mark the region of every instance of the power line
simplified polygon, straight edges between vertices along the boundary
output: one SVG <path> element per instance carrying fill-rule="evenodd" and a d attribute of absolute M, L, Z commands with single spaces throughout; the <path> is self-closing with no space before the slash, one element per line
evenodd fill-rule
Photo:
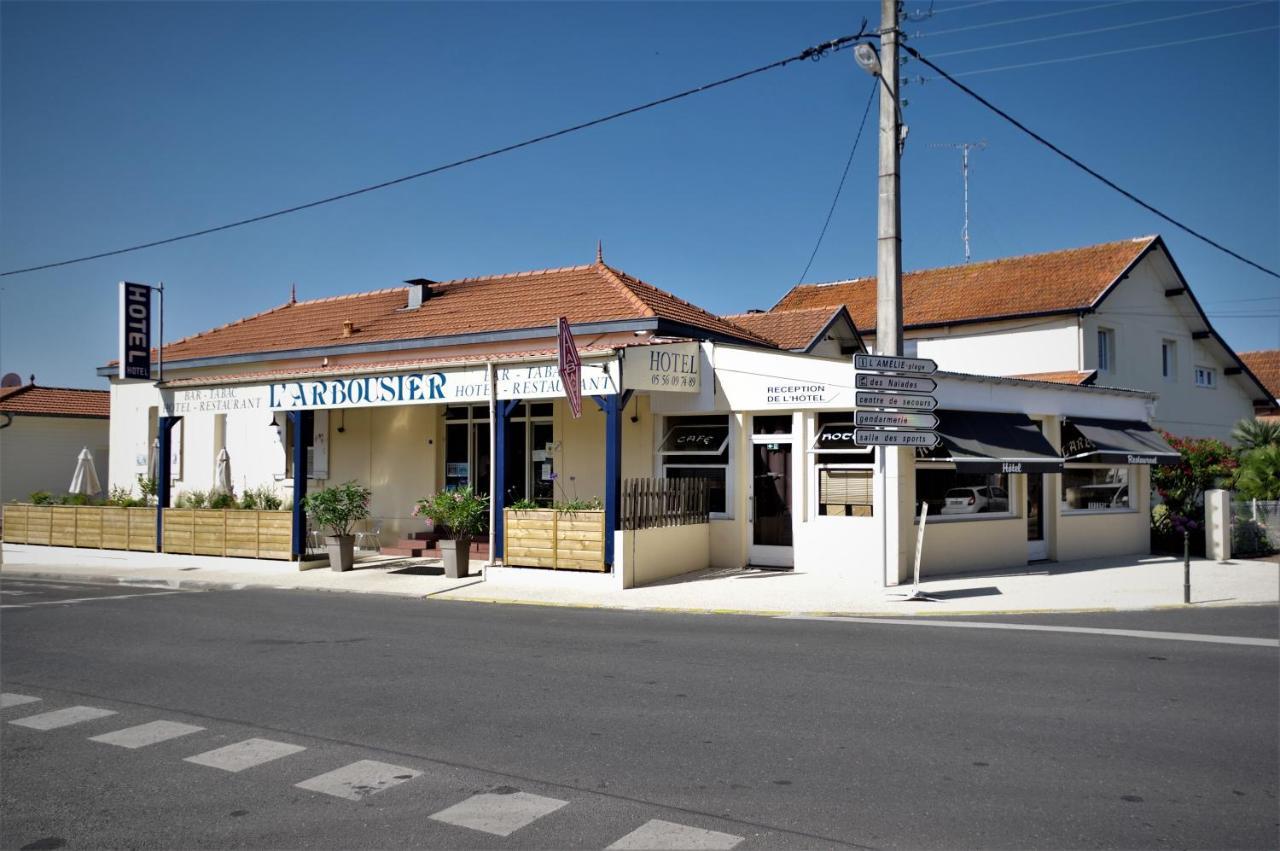
<path fill-rule="evenodd" d="M 1003 119 L 1080 169 L 1150 212 L 1203 242 L 1275 278 L 1280 279 L 1279 273 L 1247 258 L 1174 218 L 1121 187 L 1052 143 L 960 82 L 909 45 L 904 44 L 903 49 L 946 79 L 953 85 Z"/>
<path fill-rule="evenodd" d="M 842 36 L 808 48 L 798 54 L 743 72 L 578 124 L 417 172 L 338 194 L 228 223 L 149 242 L 65 260 L 2 272 L 1 277 L 60 267 L 146 249 L 232 229 L 332 203 L 436 174 L 580 131 L 735 82 L 803 60 L 817 60 L 829 52 L 836 51 L 866 36 L 866 20 L 858 34 Z"/>
<path fill-rule="evenodd" d="M 977 69 L 955 73 L 951 76 L 955 78 L 1078 61 L 1156 49 L 1197 43 L 1280 29 L 1280 25 L 1269 25 L 1242 30 L 1154 44 L 1142 45 L 1092 53 Z M 923 83 L 941 78 L 918 76 L 911 78 L 913 82 Z"/>
<path fill-rule="evenodd" d="M 979 2 L 972 2 L 964 5 L 945 8 L 935 10 L 931 8 L 930 15 L 936 15 L 949 13 L 994 4 L 1002 0 L 979 0 Z"/>
<path fill-rule="evenodd" d="M 803 283 L 818 252 L 837 205 L 857 148 L 864 131 L 869 111 L 874 100 L 878 88 L 877 84 L 873 81 L 867 102 L 860 124 L 832 202 L 812 253 L 797 283 Z"/>
<path fill-rule="evenodd" d="M 1086 12 L 1102 8 L 1115 8 L 1141 2 L 1148 2 L 1148 0 L 1121 0 L 1121 2 L 1109 2 L 1057 11 L 970 25 L 942 30 L 916 33 L 911 35 L 912 39 L 931 37 L 988 28 L 998 26 Z"/>
<path fill-rule="evenodd" d="M 1218 14 L 1225 11 L 1267 4 L 1270 0 L 1254 0 L 1254 2 L 1239 3 L 1231 6 L 1215 7 L 1210 9 L 1139 21 L 1134 21 L 1102 27 L 1066 33 L 1059 33 L 997 44 L 948 51 L 934 54 L 936 58 L 968 54 L 1002 48 L 1019 46 L 1120 30 L 1212 14 Z"/>

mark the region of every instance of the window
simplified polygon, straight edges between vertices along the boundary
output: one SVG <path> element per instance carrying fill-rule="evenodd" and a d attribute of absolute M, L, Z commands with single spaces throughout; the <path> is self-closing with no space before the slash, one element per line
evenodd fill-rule
<path fill-rule="evenodd" d="M 1175 341 L 1166 339 L 1162 341 L 1161 351 L 1162 355 L 1162 375 L 1164 379 L 1171 381 L 1175 381 L 1177 377 L 1177 350 Z"/>
<path fill-rule="evenodd" d="M 1062 502 L 1065 511 L 1125 511 L 1130 509 L 1130 468 L 1126 466 L 1089 466 L 1067 465 L 1062 474 Z"/>
<path fill-rule="evenodd" d="M 524 499 L 532 499 L 540 505 L 551 506 L 555 495 L 555 481 L 552 477 L 555 463 L 555 453 L 553 415 L 553 403 L 520 404 L 512 410 L 508 419 L 505 442 L 506 505 Z"/>
<path fill-rule="evenodd" d="M 1104 372 L 1113 372 L 1115 367 L 1115 339 L 1113 330 L 1100 328 L 1097 333 L 1098 341 L 1097 368 Z"/>
<path fill-rule="evenodd" d="M 445 408 L 445 489 L 471 485 L 478 494 L 487 494 L 489 487 L 489 436 L 488 407 L 484 405 L 469 406 L 450 406 Z"/>
<path fill-rule="evenodd" d="M 817 516 L 838 516 L 869 517 L 874 515 L 873 485 L 874 477 L 871 465 L 874 459 L 873 448 L 861 446 L 852 442 L 854 412 L 824 411 L 817 415 L 814 441 L 811 448 L 816 468 L 817 495 L 815 503 Z"/>
<path fill-rule="evenodd" d="M 956 470 L 953 465 L 918 464 L 916 470 L 916 515 L 920 513 L 922 503 L 928 502 L 928 516 L 952 519 L 979 519 L 992 516 L 1012 516 L 1013 503 L 1009 493 L 1009 475 L 1002 473 L 972 473 Z"/>
<path fill-rule="evenodd" d="M 912 339 L 905 339 L 903 342 L 903 357 L 918 357 L 918 340 Z"/>
<path fill-rule="evenodd" d="M 1208 388 L 1212 388 L 1216 387 L 1216 369 L 1204 366 L 1195 366 L 1195 383 L 1197 387 Z"/>
<path fill-rule="evenodd" d="M 706 479 L 709 483 L 709 505 L 711 514 L 723 518 L 728 516 L 729 419 L 727 415 L 665 417 L 666 432 L 658 450 L 663 476 L 673 479 Z"/>

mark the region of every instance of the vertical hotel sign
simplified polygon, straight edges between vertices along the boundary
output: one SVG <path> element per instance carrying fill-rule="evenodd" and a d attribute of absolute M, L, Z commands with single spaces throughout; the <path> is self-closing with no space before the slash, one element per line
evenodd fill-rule
<path fill-rule="evenodd" d="M 582 393 L 580 380 L 582 368 L 581 361 L 567 318 L 562 316 L 558 323 L 558 370 L 574 419 L 581 417 Z"/>
<path fill-rule="evenodd" d="M 124 282 L 120 282 L 120 337 L 119 378 L 149 380 L 151 376 L 151 295 L 152 289 L 149 285 Z"/>

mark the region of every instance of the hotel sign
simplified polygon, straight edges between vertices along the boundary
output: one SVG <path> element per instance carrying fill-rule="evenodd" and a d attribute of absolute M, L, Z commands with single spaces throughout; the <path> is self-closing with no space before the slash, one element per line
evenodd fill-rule
<path fill-rule="evenodd" d="M 149 285 L 125 282 L 119 282 L 119 378 L 149 380 L 151 376 L 151 297 L 152 289 Z"/>
<path fill-rule="evenodd" d="M 701 390 L 700 345 L 694 342 L 661 345 L 637 346 L 624 350 L 625 364 L 623 379 L 624 389 L 688 393 L 695 393 Z"/>
<path fill-rule="evenodd" d="M 234 385 L 173 390 L 169 412 L 174 415 L 211 414 L 258 410 L 273 411 L 337 409 L 422 404 L 474 404 L 486 402 L 490 394 L 487 367 L 466 367 L 405 373 L 341 376 L 249 385 Z M 556 364 L 552 363 L 497 368 L 497 399 L 554 399 L 565 395 Z M 615 395 L 617 386 L 608 364 L 582 364 L 579 385 L 583 395 Z"/>

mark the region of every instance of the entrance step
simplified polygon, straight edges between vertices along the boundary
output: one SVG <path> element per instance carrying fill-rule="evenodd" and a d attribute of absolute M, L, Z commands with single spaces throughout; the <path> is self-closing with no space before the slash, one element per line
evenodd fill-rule
<path fill-rule="evenodd" d="M 427 551 L 426 547 L 404 547 L 400 546 L 388 547 L 383 546 L 380 550 L 381 555 L 387 555 L 403 557 L 422 558 Z"/>

